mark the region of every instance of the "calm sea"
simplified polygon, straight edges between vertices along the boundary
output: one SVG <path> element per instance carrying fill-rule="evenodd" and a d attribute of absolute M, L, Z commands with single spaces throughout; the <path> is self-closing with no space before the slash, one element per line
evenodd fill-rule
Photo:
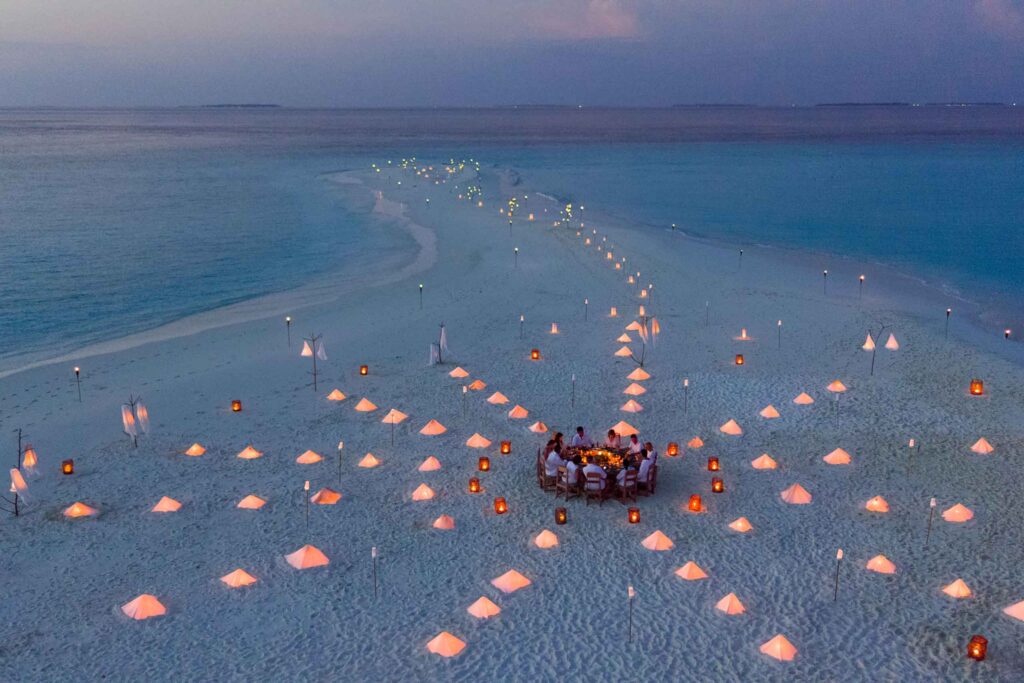
<path fill-rule="evenodd" d="M 170 109 L 166 110 L 0 110 L 0 368 L 160 325 L 190 314 L 294 286 L 388 247 L 343 206 L 323 174 L 401 155 L 440 159 L 468 156 L 521 171 L 531 186 L 663 229 L 673 223 L 691 233 L 719 239 L 825 251 L 891 264 L 928 281 L 1007 310 L 1024 294 L 1024 107 L 972 107 L 683 108 L 659 110 L 555 109 L 409 110 Z"/>

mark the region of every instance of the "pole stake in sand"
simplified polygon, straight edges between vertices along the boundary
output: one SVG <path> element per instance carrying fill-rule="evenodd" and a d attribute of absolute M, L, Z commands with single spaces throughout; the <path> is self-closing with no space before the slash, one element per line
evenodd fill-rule
<path fill-rule="evenodd" d="M 519 249 L 518 247 L 514 247 L 514 268 L 517 268 L 518 262 L 518 257 Z"/>
<path fill-rule="evenodd" d="M 79 403 L 83 402 L 82 401 L 81 389 L 80 376 L 80 367 L 74 366 L 74 371 L 77 389 Z"/>
<path fill-rule="evenodd" d="M 709 327 L 709 314 L 710 316 L 709 307 L 709 301 L 705 301 L 705 327 Z"/>
<path fill-rule="evenodd" d="M 744 251 L 743 249 L 739 249 L 738 270 L 742 272 L 742 267 L 743 255 Z"/>
<path fill-rule="evenodd" d="M 520 339 L 522 339 L 524 335 L 524 322 L 525 318 L 523 314 L 521 314 L 519 319 L 520 325 Z"/>
<path fill-rule="evenodd" d="M 689 379 L 684 377 L 683 381 L 684 397 L 684 415 L 688 413 L 688 399 Z"/>
<path fill-rule="evenodd" d="M 937 503 L 936 499 L 934 497 L 930 499 L 930 509 L 927 528 L 925 546 L 926 547 L 928 546 L 934 513 Z"/>
<path fill-rule="evenodd" d="M 952 308 L 946 308 L 945 335 L 945 339 L 949 340 L 948 339 L 949 320 L 952 312 Z"/>
<path fill-rule="evenodd" d="M 338 442 L 337 450 L 338 456 L 338 484 L 340 487 L 341 481 L 342 457 L 342 453 L 344 448 L 344 441 L 342 440 Z"/>
<path fill-rule="evenodd" d="M 13 493 L 13 500 L 4 496 L 0 496 L 3 501 L 13 507 L 11 508 L 2 508 L 18 517 L 19 515 L 19 502 L 20 500 L 18 487 L 14 480 L 14 476 L 12 473 L 12 478 L 11 493 Z M 23 445 L 23 433 L 21 428 L 14 430 L 18 435 L 18 439 L 16 463 L 16 468 L 20 473 L 22 466 L 22 461 L 24 452 Z M 24 484 L 23 479 L 20 483 Z"/>
<path fill-rule="evenodd" d="M 290 349 L 290 328 L 292 320 L 291 316 L 286 316 L 285 320 L 286 324 L 287 336 L 287 344 Z"/>
<path fill-rule="evenodd" d="M 584 320 L 587 321 L 588 319 L 588 315 L 589 299 L 585 297 L 584 302 Z"/>
<path fill-rule="evenodd" d="M 835 579 L 834 584 L 834 602 L 837 600 L 839 584 L 840 565 L 843 558 L 843 552 L 842 548 L 837 550 L 836 559 Z"/>
<path fill-rule="evenodd" d="M 576 377 L 573 372 L 571 379 L 571 406 L 574 410 L 575 402 L 575 393 Z"/>
<path fill-rule="evenodd" d="M 419 307 L 421 311 L 423 307 L 423 294 L 424 286 L 421 282 L 418 287 L 419 293 Z"/>
<path fill-rule="evenodd" d="M 778 334 L 777 332 L 778 340 L 778 348 L 781 349 L 781 333 L 783 321 L 780 318 L 777 322 L 777 326 Z"/>
<path fill-rule="evenodd" d="M 858 296 L 859 300 L 862 300 L 863 287 L 865 279 L 865 277 L 863 274 L 859 276 L 859 292 Z"/>
<path fill-rule="evenodd" d="M 304 490 L 303 496 L 305 500 L 305 524 L 306 530 L 308 533 L 309 523 L 309 497 L 310 483 L 308 479 L 304 483 L 303 492 Z"/>
<path fill-rule="evenodd" d="M 823 294 L 827 296 L 827 284 L 828 270 L 826 269 L 827 270 L 823 270 Z"/>

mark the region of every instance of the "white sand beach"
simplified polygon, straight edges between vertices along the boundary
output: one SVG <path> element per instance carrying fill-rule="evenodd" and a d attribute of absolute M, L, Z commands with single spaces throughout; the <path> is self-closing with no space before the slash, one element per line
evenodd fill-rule
<path fill-rule="evenodd" d="M 1024 680 L 1024 625 L 1001 610 L 1024 599 L 1020 566 L 1022 368 L 956 315 L 947 340 L 940 302 L 883 270 L 763 248 L 734 249 L 575 208 L 573 223 L 554 227 L 561 205 L 485 164 L 480 174 L 483 207 L 457 196 L 472 180 L 471 165 L 442 185 L 440 164 L 426 178 L 381 160 L 382 172 L 347 173 L 339 186 L 377 213 L 376 226 L 416 245 L 415 257 L 360 264 L 336 279 L 220 310 L 0 377 L 0 406 L 7 444 L 20 427 L 41 461 L 17 517 L 0 523 L 0 570 L 6 586 L 0 623 L 0 680 L 419 680 Z M 537 420 L 568 435 L 580 424 L 596 437 L 623 419 L 660 450 L 657 492 L 639 500 L 641 522 L 630 525 L 623 504 L 568 501 L 568 523 L 555 525 L 553 494 L 536 486 L 535 452 L 549 437 L 527 429 Z M 662 332 L 646 353 L 641 413 L 621 412 L 634 361 L 613 355 L 642 303 Z M 142 395 L 152 419 L 151 433 L 134 448 L 121 430 L 119 407 L 132 395 Z M 158 597 L 167 614 L 142 621 L 127 619 L 120 607 L 144 592 Z M 298 571 L 283 559 L 307 543 L 323 551 L 330 565 Z M 301 343 L 321 334 L 326 348 L 314 390 Z M 429 652 L 426 643 L 445 630 L 465 642 L 465 649 L 450 659 Z M 769 658 L 758 647 L 780 633 L 799 650 L 792 662 Z M 341 492 L 337 505 L 310 505 L 307 529 L 303 484 Z M 452 356 L 434 367 L 426 361 L 443 322 Z M 532 584 L 507 595 L 490 582 L 513 569 Z M 483 595 L 500 606 L 500 615 L 478 620 L 465 610 Z M 218 579 L 239 567 L 258 579 L 252 586 L 230 590 Z M 973 633 L 989 638 L 988 658 L 978 663 L 964 656 Z M 787 505 L 779 494 L 797 482 L 813 496 L 809 505 Z M 67 519 L 61 512 L 77 500 L 100 510 L 95 518 Z M 649 551 L 640 542 L 658 529 L 675 543 L 668 551 Z M 707 456 L 719 457 L 725 491 L 712 494 Z M 940 513 L 959 503 L 974 511 L 968 522 L 948 523 Z M 727 616 L 714 605 L 734 592 L 746 612 Z M 691 560 L 709 577 L 687 582 L 673 573 Z M 959 577 L 974 594 L 957 600 L 941 590 Z M 891 576 L 865 569 L 877 554 L 896 564 Z M 532 541 L 545 528 L 557 534 L 559 546 L 541 550 Z M 828 465 L 821 458 L 839 447 L 851 454 L 850 465 Z M 149 512 L 163 495 L 183 504 L 174 514 Z M 380 421 L 392 407 L 410 416 L 393 431 Z M 513 194 L 521 200 L 511 227 L 499 210 Z M 765 452 L 778 462 L 776 470 L 756 470 L 750 462 Z M 257 511 L 235 507 L 249 493 L 268 501 Z M 440 437 L 418 433 L 431 418 L 448 427 Z M 833 601 L 836 550 L 844 549 L 837 600 Z M 487 450 L 464 445 L 475 432 L 493 441 Z M 889 503 L 887 514 L 864 509 L 875 495 Z M 969 450 L 983 436 L 996 450 L 983 456 Z M 324 456 L 316 465 L 294 462 L 307 449 Z M 860 348 L 868 332 L 878 337 L 875 357 Z M 442 513 L 455 519 L 453 531 L 431 527 Z M 685 509 L 692 494 L 702 495 L 705 513 Z M 627 587 L 636 588 L 629 643 Z M 421 483 L 435 492 L 429 501 L 411 500 Z M 235 456 L 250 444 L 264 455 L 250 461 Z M 731 418 L 743 428 L 739 437 L 718 430 Z M 441 461 L 438 471 L 417 471 L 428 455 Z M 78 403 L 73 365 L 82 367 L 82 403 Z M 728 528 L 740 516 L 754 527 L 746 534 Z M 530 412 L 525 420 L 505 416 L 516 403 Z M 353 410 L 364 396 L 379 408 L 371 413 Z M 836 379 L 849 389 L 838 398 L 825 388 Z M 504 407 L 485 401 L 496 390 L 511 400 Z M 973 378 L 984 380 L 984 396 L 968 394 Z M 488 386 L 464 395 L 462 386 L 477 378 Z M 356 465 L 369 452 L 381 462 L 372 469 Z M 378 596 L 374 595 L 372 548 L 377 548 Z M 508 513 L 494 514 L 494 497 L 506 498 Z M 199 457 L 183 454 L 196 441 L 208 450 Z M 482 494 L 466 492 L 473 476 L 482 480 Z M 781 416 L 770 420 L 758 415 L 770 403 Z M 66 458 L 74 458 L 74 475 L 59 474 Z M 802 391 L 815 399 L 811 406 L 792 403 Z M 465 381 L 448 376 L 457 365 L 469 371 Z M 491 471 L 477 472 L 480 455 L 490 457 Z M 498 454 L 500 440 L 512 440 L 512 454 Z M 937 501 L 928 544 L 929 499 Z M 680 443 L 680 457 L 666 455 L 668 442 Z M 336 388 L 348 397 L 338 403 L 325 398 Z M 882 348 L 891 332 L 900 349 Z M 284 315 L 293 317 L 288 346 Z M 869 273 L 861 298 L 857 277 Z"/>

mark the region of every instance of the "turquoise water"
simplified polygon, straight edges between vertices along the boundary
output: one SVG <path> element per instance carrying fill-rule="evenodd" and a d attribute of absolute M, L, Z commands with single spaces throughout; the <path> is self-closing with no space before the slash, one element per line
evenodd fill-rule
<path fill-rule="evenodd" d="M 295 286 L 391 247 L 378 231 L 367 231 L 358 212 L 349 212 L 323 175 L 387 158 L 416 155 L 423 158 L 473 157 L 519 170 L 531 186 L 660 228 L 676 223 L 685 231 L 717 239 L 819 250 L 887 263 L 991 305 L 1013 310 L 1024 288 L 1018 275 L 1024 254 L 1024 113 L 1009 107 L 973 108 L 860 108 L 804 109 L 299 111 L 295 110 L 0 110 L 0 293 L 0 366 L 15 366 L 22 358 L 56 353 L 163 324 L 189 314 Z"/>

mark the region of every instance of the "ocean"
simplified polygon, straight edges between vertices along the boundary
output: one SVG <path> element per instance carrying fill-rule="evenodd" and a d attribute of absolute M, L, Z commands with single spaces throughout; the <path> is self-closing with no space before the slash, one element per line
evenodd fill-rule
<path fill-rule="evenodd" d="M 488 165 L 517 169 L 532 187 L 662 230 L 673 224 L 691 234 L 741 245 L 758 244 L 841 255 L 892 266 L 941 289 L 980 303 L 1000 321 L 1024 320 L 1024 281 L 1024 107 L 882 107 L 606 109 L 530 108 L 432 110 L 314 110 L 226 108 L 139 110 L 0 110 L 0 370 L 151 328 L 192 314 L 296 286 L 396 247 L 379 232 L 366 229 L 364 213 L 347 209 L 326 174 L 408 156 L 434 160 L 473 157 Z"/>

